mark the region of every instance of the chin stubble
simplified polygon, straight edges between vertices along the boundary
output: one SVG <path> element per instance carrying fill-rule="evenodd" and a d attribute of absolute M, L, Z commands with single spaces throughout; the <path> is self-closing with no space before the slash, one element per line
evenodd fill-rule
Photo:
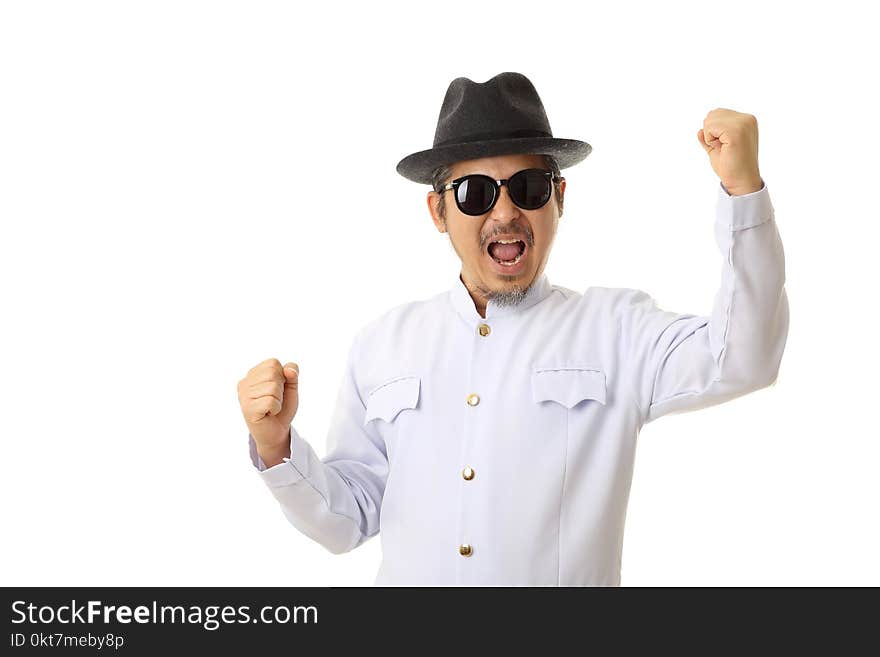
<path fill-rule="evenodd" d="M 496 305 L 500 307 L 511 307 L 519 305 L 526 297 L 531 284 L 525 287 L 519 285 L 515 285 L 511 288 L 501 291 L 490 290 L 486 296 L 487 301 L 491 301 Z"/>

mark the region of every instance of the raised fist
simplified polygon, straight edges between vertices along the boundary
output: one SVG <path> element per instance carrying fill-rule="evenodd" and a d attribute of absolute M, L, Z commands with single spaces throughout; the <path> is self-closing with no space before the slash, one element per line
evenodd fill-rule
<path fill-rule="evenodd" d="M 297 411 L 298 405 L 298 384 L 299 368 L 297 364 L 290 362 L 283 366 L 277 359 L 272 358 L 264 361 L 252 368 L 238 384 L 238 396 L 243 415 L 250 432 L 256 443 L 258 452 L 268 466 L 281 462 L 281 456 L 289 456 L 290 425 Z"/>

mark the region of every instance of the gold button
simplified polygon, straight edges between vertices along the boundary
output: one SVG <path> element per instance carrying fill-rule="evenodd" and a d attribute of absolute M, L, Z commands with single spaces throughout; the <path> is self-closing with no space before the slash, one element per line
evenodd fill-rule
<path fill-rule="evenodd" d="M 465 480 L 469 480 L 473 479 L 475 474 L 474 470 L 470 467 L 465 467 L 462 472 L 462 475 Z"/>
<path fill-rule="evenodd" d="M 467 396 L 467 404 L 471 406 L 475 406 L 479 404 L 480 400 L 479 396 L 477 394 L 473 393 Z"/>
<path fill-rule="evenodd" d="M 480 324 L 478 328 L 479 334 L 484 337 L 488 336 L 489 335 L 491 331 L 490 327 L 486 324 Z"/>
<path fill-rule="evenodd" d="M 459 551 L 462 556 L 471 556 L 472 552 L 472 547 L 468 544 L 460 544 Z"/>

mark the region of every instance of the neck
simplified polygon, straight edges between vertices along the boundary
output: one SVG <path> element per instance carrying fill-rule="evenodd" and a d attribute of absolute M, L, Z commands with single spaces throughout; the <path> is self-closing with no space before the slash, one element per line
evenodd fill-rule
<path fill-rule="evenodd" d="M 487 296 L 487 292 L 473 283 L 469 281 L 468 277 L 462 272 L 460 274 L 460 278 L 464 284 L 469 293 L 477 311 L 481 318 L 485 318 L 486 309 L 488 301 Z"/>

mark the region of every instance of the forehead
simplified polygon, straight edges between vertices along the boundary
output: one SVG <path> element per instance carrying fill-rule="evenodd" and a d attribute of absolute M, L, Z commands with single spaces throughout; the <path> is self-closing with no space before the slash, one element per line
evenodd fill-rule
<path fill-rule="evenodd" d="M 497 179 L 506 178 L 524 168 L 545 168 L 544 156 L 536 154 L 511 154 L 460 161 L 450 165 L 453 178 L 474 173 L 486 174 Z"/>

